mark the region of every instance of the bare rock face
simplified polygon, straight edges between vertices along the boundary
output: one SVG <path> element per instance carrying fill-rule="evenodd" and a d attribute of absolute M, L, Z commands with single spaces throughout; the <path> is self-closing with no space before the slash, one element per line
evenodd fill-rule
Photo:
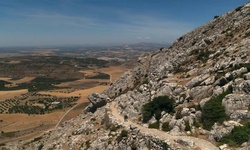
<path fill-rule="evenodd" d="M 142 105 L 149 101 L 150 99 L 150 95 L 149 90 L 148 92 L 147 89 L 140 91 L 130 91 L 125 94 L 121 95 L 114 100 L 118 102 L 118 106 L 122 111 L 122 115 L 125 116 L 125 115 L 129 117 L 130 119 L 134 120 L 138 120 L 139 116 L 139 115 L 141 112 Z"/>
<path fill-rule="evenodd" d="M 208 74 L 204 74 L 206 75 L 201 75 L 194 78 L 190 81 L 188 82 L 186 86 L 188 87 L 186 88 L 192 88 L 196 86 L 198 86 L 203 82 L 209 78 L 211 76 Z"/>
<path fill-rule="evenodd" d="M 208 97 L 212 95 L 212 87 L 210 86 L 199 86 L 192 88 L 189 92 L 190 97 L 193 99 L 202 99 Z"/>
<path fill-rule="evenodd" d="M 250 72 L 246 74 L 245 74 L 244 78 L 247 80 L 250 80 Z"/>
<path fill-rule="evenodd" d="M 250 94 L 250 80 L 244 80 L 241 78 L 238 79 L 237 78 L 232 86 L 233 88 L 233 92 L 239 94 Z"/>
<path fill-rule="evenodd" d="M 107 104 L 107 102 L 110 100 L 106 95 L 102 94 L 94 93 L 90 95 L 89 94 L 88 99 L 91 103 L 90 107 L 89 105 L 89 110 L 92 112 L 96 111 L 96 109 L 101 107 Z"/>
<path fill-rule="evenodd" d="M 249 110 L 248 110 L 250 103 L 250 95 L 240 94 L 230 94 L 224 98 L 222 102 L 222 104 L 225 108 L 226 109 L 226 113 L 230 116 L 230 118 L 235 120 L 240 119 L 248 118 L 249 114 Z"/>

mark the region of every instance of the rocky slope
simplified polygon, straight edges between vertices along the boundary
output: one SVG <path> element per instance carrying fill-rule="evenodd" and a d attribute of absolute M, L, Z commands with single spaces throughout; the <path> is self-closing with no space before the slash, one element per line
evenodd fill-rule
<path fill-rule="evenodd" d="M 223 138 L 232 132 L 234 128 L 240 126 L 244 127 L 250 118 L 250 8 L 250 3 L 229 12 L 221 16 L 217 16 L 211 21 L 205 25 L 198 28 L 176 40 L 171 47 L 162 49 L 156 52 L 142 55 L 138 60 L 138 64 L 136 68 L 126 73 L 101 94 L 93 94 L 88 97 L 92 104 L 88 106 L 80 116 L 64 123 L 64 125 L 31 141 L 19 141 L 15 143 L 9 143 L 4 146 L 7 149 L 101 149 L 168 149 L 166 148 L 176 149 L 249 149 L 250 142 L 245 141 L 232 146 L 232 142 L 222 145 Z M 166 96 L 174 100 L 174 111 L 170 112 L 162 111 L 159 119 L 154 114 L 151 119 L 146 121 L 142 121 L 143 115 L 142 109 L 144 105 L 152 101 L 160 96 Z M 160 129 L 148 129 L 153 124 L 158 124 Z M 166 123 L 168 130 L 164 132 Z M 211 114 L 207 114 L 210 110 Z"/>

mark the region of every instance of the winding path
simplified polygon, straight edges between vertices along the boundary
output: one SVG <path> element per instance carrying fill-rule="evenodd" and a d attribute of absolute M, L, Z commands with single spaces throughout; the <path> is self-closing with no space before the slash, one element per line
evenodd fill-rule
<path fill-rule="evenodd" d="M 220 149 L 208 141 L 198 138 L 197 138 L 190 136 L 173 136 L 163 131 L 155 129 L 151 129 L 140 125 L 129 120 L 125 121 L 124 120 L 123 116 L 121 116 L 117 108 L 116 109 L 116 104 L 113 100 L 113 102 L 111 102 L 110 107 L 111 115 L 116 118 L 118 122 L 119 122 L 124 126 L 128 127 L 131 125 L 132 125 L 138 128 L 140 131 L 141 132 L 157 137 L 158 137 L 161 139 L 167 140 L 173 142 L 175 142 L 179 140 L 186 141 L 193 141 L 195 145 L 196 146 L 200 148 L 202 150 L 218 150 Z"/>
<path fill-rule="evenodd" d="M 55 130 L 60 124 L 66 115 L 72 110 L 79 105 L 77 104 L 71 108 L 67 111 L 66 111 L 59 121 L 57 123 L 55 127 L 54 126 Z"/>

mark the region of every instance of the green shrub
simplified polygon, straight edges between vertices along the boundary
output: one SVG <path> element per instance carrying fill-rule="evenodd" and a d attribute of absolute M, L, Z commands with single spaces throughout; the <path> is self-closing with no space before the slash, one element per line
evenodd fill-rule
<path fill-rule="evenodd" d="M 226 115 L 224 106 L 222 106 L 222 101 L 223 99 L 226 95 L 231 93 L 231 87 L 229 87 L 229 89 L 225 92 L 221 94 L 216 97 L 211 99 L 207 102 L 205 104 L 202 110 L 202 118 L 201 118 L 203 125 L 204 129 L 211 130 L 211 128 L 215 122 L 217 122 L 221 123 L 226 120 L 227 116 Z"/>
<path fill-rule="evenodd" d="M 92 118 L 89 120 L 93 121 L 96 121 L 96 118 Z"/>
<path fill-rule="evenodd" d="M 174 73 L 186 72 L 188 71 L 181 66 L 178 66 L 174 67 L 174 71 L 173 69 Z"/>
<path fill-rule="evenodd" d="M 119 128 L 120 127 L 113 124 L 111 124 L 109 128 L 111 132 L 113 131 L 114 132 L 118 130 Z"/>
<path fill-rule="evenodd" d="M 215 80 L 217 80 L 224 76 L 225 76 L 225 72 L 218 72 L 215 77 Z"/>
<path fill-rule="evenodd" d="M 232 68 L 233 70 L 240 69 L 242 67 L 246 67 L 249 73 L 250 71 L 250 63 L 240 63 L 242 64 L 237 64 Z"/>
<path fill-rule="evenodd" d="M 200 127 L 200 123 L 199 122 L 195 120 L 193 125 L 197 128 Z"/>
<path fill-rule="evenodd" d="M 110 79 L 110 75 L 105 73 L 99 72 L 97 75 L 93 76 L 87 76 L 86 79 Z"/>
<path fill-rule="evenodd" d="M 90 148 L 91 143 L 89 139 L 88 141 L 85 142 L 86 148 L 85 147 L 86 150 Z"/>
<path fill-rule="evenodd" d="M 149 84 L 149 81 L 146 77 L 143 82 L 143 84 Z"/>
<path fill-rule="evenodd" d="M 167 150 L 171 149 L 170 148 L 168 144 L 164 142 L 161 147 L 163 148 L 161 149 Z"/>
<path fill-rule="evenodd" d="M 188 121 L 185 121 L 185 131 L 190 131 L 191 129 L 191 128 Z"/>
<path fill-rule="evenodd" d="M 151 124 L 150 123 L 148 127 L 151 128 L 159 129 L 159 121 L 156 122 Z"/>
<path fill-rule="evenodd" d="M 247 122 L 249 123 L 245 123 L 247 124 L 243 126 L 238 126 L 234 127 L 234 128 L 231 133 L 221 139 L 222 144 L 223 143 L 226 143 L 230 145 L 231 146 L 239 146 L 243 143 L 248 141 L 250 138 L 250 122 Z"/>
<path fill-rule="evenodd" d="M 240 66 L 248 68 L 247 69 L 249 73 L 250 71 L 250 63 L 243 63 L 245 64 L 240 64 Z"/>
<path fill-rule="evenodd" d="M 42 139 L 41 135 L 40 137 L 37 137 L 32 140 L 32 142 L 34 142 L 38 141 Z"/>
<path fill-rule="evenodd" d="M 214 15 L 214 19 L 219 18 L 219 16 L 217 14 L 215 17 Z"/>
<path fill-rule="evenodd" d="M 240 6 L 236 8 L 235 11 L 240 11 L 241 10 L 243 6 Z"/>
<path fill-rule="evenodd" d="M 3 132 L 3 136 L 6 137 L 14 137 L 15 136 L 15 132 L 14 131 L 12 132 Z"/>
<path fill-rule="evenodd" d="M 45 145 L 41 144 L 38 146 L 38 150 L 42 150 L 42 149 L 44 146 Z"/>
<path fill-rule="evenodd" d="M 111 145 L 112 143 L 111 139 L 110 141 L 109 139 L 108 144 Z"/>
<path fill-rule="evenodd" d="M 179 107 L 178 108 L 176 112 L 175 118 L 177 119 L 181 119 L 182 117 L 181 112 L 183 108 Z"/>
<path fill-rule="evenodd" d="M 200 50 L 199 54 L 197 56 L 197 60 L 201 60 L 205 62 L 208 60 L 209 56 L 212 52 L 211 52 L 207 50 Z"/>
<path fill-rule="evenodd" d="M 162 130 L 165 131 L 170 131 L 169 122 L 166 122 L 162 123 Z"/>
<path fill-rule="evenodd" d="M 117 142 L 120 142 L 123 138 L 128 136 L 128 132 L 126 130 L 122 130 L 120 134 L 117 138 L 117 140 L 116 138 Z"/>
<path fill-rule="evenodd" d="M 159 120 L 161 116 L 161 112 L 164 111 L 170 113 L 168 112 L 173 112 L 174 108 L 174 100 L 169 98 L 168 96 L 161 96 L 154 98 L 152 102 L 151 100 L 150 102 L 143 105 L 142 109 L 143 121 L 144 123 L 150 120 L 152 118 L 153 114 L 157 120 Z"/>
<path fill-rule="evenodd" d="M 119 135 L 122 137 L 127 137 L 128 133 L 126 130 L 122 130 L 121 134 Z"/>

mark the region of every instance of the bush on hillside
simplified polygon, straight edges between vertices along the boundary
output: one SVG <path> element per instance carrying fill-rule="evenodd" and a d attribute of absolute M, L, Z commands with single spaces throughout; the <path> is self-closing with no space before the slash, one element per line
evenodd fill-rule
<path fill-rule="evenodd" d="M 169 98 L 168 96 L 161 96 L 154 98 L 152 102 L 151 100 L 150 102 L 143 105 L 142 109 L 143 121 L 144 123 L 148 121 L 153 117 L 151 116 L 155 116 L 156 119 L 159 120 L 161 116 L 161 112 L 164 111 L 170 113 L 168 112 L 173 112 L 174 108 L 174 100 Z"/>
<path fill-rule="evenodd" d="M 224 97 L 232 92 L 230 86 L 229 89 L 225 92 L 221 94 L 216 97 L 211 99 L 207 102 L 205 104 L 203 108 L 202 109 L 202 118 L 201 118 L 203 125 L 204 129 L 211 130 L 211 128 L 215 122 L 221 123 L 226 120 L 227 116 L 226 115 L 224 106 L 222 106 L 222 101 Z"/>
<path fill-rule="evenodd" d="M 231 146 L 238 146 L 245 142 L 247 142 L 250 138 L 250 122 L 247 122 L 249 123 L 245 123 L 247 124 L 243 126 L 238 126 L 234 127 L 234 128 L 231 133 L 226 136 L 223 138 L 221 140 L 222 143 L 226 143 L 230 145 Z"/>
<path fill-rule="evenodd" d="M 169 122 L 166 122 L 162 123 L 162 130 L 165 131 L 170 131 Z"/>
<path fill-rule="evenodd" d="M 152 128 L 159 129 L 159 124 L 160 126 L 159 121 L 156 122 L 148 125 L 150 126 L 147 127 Z"/>
<path fill-rule="evenodd" d="M 126 138 L 128 135 L 128 131 L 124 130 L 122 130 L 120 134 L 117 138 L 118 139 L 116 139 L 118 143 L 124 138 Z"/>

